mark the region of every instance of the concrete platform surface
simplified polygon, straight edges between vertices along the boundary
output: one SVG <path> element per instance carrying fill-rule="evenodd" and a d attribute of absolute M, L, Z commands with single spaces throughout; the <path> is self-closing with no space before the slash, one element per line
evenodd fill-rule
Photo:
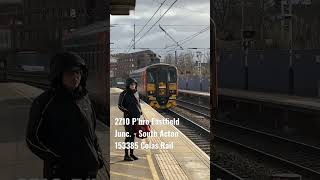
<path fill-rule="evenodd" d="M 261 102 L 270 103 L 284 106 L 288 106 L 310 110 L 320 112 L 320 98 L 315 98 L 296 96 L 283 94 L 275 93 L 268 93 L 264 92 L 250 91 L 234 89 L 220 88 L 218 94 L 220 95 L 235 98 Z M 210 93 L 206 92 L 193 91 L 189 90 L 179 90 L 178 92 L 190 94 L 195 94 L 201 96 L 210 96 Z"/>
<path fill-rule="evenodd" d="M 118 109 L 117 105 L 119 93 L 123 91 L 116 88 L 110 88 L 110 116 L 111 114 L 110 121 L 111 132 L 110 136 L 111 170 L 111 179 L 152 179 L 156 180 L 160 179 L 169 180 L 174 180 L 178 179 L 185 180 L 203 180 L 210 179 L 210 158 L 190 140 L 175 127 L 172 125 L 151 125 L 153 131 L 157 132 L 157 136 L 150 137 L 143 139 L 135 138 L 138 145 L 138 148 L 133 152 L 141 159 L 134 161 L 123 161 L 124 155 L 124 149 L 116 149 L 116 142 L 124 142 L 124 137 L 115 137 L 116 131 L 120 132 L 124 132 L 124 125 L 116 125 L 117 121 L 116 118 L 122 118 L 123 116 L 122 112 Z M 148 120 L 155 119 L 163 119 L 164 117 L 155 110 L 145 103 L 141 103 L 143 111 L 143 118 Z M 173 132 L 179 135 L 172 137 L 160 137 L 160 131 L 167 132 Z M 158 144 L 158 148 L 143 148 L 147 143 L 150 146 Z M 160 144 L 167 144 L 166 148 L 162 148 Z M 169 147 L 173 143 L 173 148 Z"/>

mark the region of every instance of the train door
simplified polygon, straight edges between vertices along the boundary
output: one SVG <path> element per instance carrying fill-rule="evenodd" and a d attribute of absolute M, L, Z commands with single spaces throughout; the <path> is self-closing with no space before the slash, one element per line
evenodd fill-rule
<path fill-rule="evenodd" d="M 160 106 L 165 105 L 167 100 L 167 70 L 163 68 L 159 68 L 157 72 L 157 76 L 158 82 L 157 84 L 158 94 L 159 99 L 158 100 Z"/>
<path fill-rule="evenodd" d="M 152 68 L 148 69 L 146 71 L 147 76 L 146 77 L 146 87 L 145 91 L 146 91 L 145 93 L 146 97 L 153 96 L 152 99 L 155 97 L 157 97 L 158 92 L 157 87 L 157 76 L 156 69 Z"/>

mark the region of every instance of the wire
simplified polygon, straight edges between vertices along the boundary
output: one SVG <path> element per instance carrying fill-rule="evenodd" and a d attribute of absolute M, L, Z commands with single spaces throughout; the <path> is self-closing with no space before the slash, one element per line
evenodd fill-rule
<path fill-rule="evenodd" d="M 210 29 L 210 26 L 209 26 L 205 28 L 196 33 L 191 35 L 192 36 L 189 36 L 182 40 L 181 40 L 177 42 L 181 44 L 180 45 L 184 44 L 189 41 L 201 34 L 205 32 Z M 167 48 L 172 47 L 177 45 L 168 45 L 170 46 L 166 47 Z"/>
<path fill-rule="evenodd" d="M 203 13 L 207 14 L 209 14 L 202 11 L 192 10 L 185 7 L 183 7 L 179 6 L 181 7 L 177 6 L 175 8 L 187 10 L 190 12 L 194 13 L 205 14 Z M 157 3 L 159 3 L 158 1 Z"/>
<path fill-rule="evenodd" d="M 169 33 L 162 28 L 160 24 L 159 23 L 159 28 L 163 31 L 164 31 L 167 36 L 174 42 L 175 42 L 177 46 L 178 46 L 183 50 L 182 46 L 172 37 Z"/>
<path fill-rule="evenodd" d="M 180 26 L 185 27 L 190 27 L 194 26 L 196 27 L 207 26 L 210 24 L 206 24 L 200 25 L 202 24 L 198 25 L 194 25 L 180 24 L 175 25 L 173 24 L 161 24 L 161 26 L 171 26 L 176 27 Z M 129 24 L 111 24 L 109 25 L 114 27 L 118 26 L 133 26 L 135 25 Z M 135 26 L 145 26 L 143 25 L 138 25 L 136 24 Z M 146 25 L 149 26 L 153 26 L 151 25 Z"/>
<path fill-rule="evenodd" d="M 169 50 L 167 48 L 161 47 L 153 47 L 155 48 L 151 47 L 139 47 L 135 49 L 147 50 L 148 49 L 161 50 Z M 187 48 L 184 49 L 209 49 L 211 48 L 197 47 L 191 47 Z M 126 49 L 128 48 L 109 48 L 111 49 L 115 49 L 113 50 L 120 49 L 118 50 Z M 180 48 L 179 50 L 181 50 Z"/>
<path fill-rule="evenodd" d="M 165 15 L 173 6 L 178 0 L 175 0 L 170 6 L 164 13 L 165 14 L 161 15 L 161 17 L 149 28 L 146 33 L 145 33 L 134 43 L 138 43 L 148 32 L 150 32 L 153 27 L 162 19 Z M 128 51 L 129 52 L 131 50 L 132 46 L 131 46 Z"/>
<path fill-rule="evenodd" d="M 164 0 L 160 5 L 156 11 L 154 13 L 145 24 L 140 31 L 136 34 L 135 34 L 133 38 L 129 44 L 129 47 L 133 41 L 135 43 L 134 41 L 137 36 L 142 32 L 147 25 L 153 18 L 163 5 L 167 0 Z"/>

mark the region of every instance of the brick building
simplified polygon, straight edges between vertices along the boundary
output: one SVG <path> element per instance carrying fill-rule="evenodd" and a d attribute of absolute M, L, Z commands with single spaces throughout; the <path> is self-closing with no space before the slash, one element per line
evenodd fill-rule
<path fill-rule="evenodd" d="M 117 77 L 117 59 L 112 56 L 110 58 L 110 78 L 114 78 Z"/>
<path fill-rule="evenodd" d="M 116 73 L 118 77 L 123 78 L 127 78 L 129 75 L 129 73 L 137 69 L 139 69 L 152 64 L 159 63 L 160 63 L 160 59 L 157 54 L 150 50 L 145 50 L 147 51 L 142 51 L 126 54 L 118 54 L 114 56 L 117 58 L 117 71 Z"/>

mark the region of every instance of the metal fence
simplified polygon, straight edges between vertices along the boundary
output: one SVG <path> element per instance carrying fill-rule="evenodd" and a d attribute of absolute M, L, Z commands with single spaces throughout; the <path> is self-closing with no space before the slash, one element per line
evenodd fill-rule
<path fill-rule="evenodd" d="M 221 51 L 218 63 L 218 86 L 221 88 L 246 89 L 245 82 L 247 77 L 248 85 L 247 90 L 269 92 L 290 94 L 299 96 L 318 97 L 320 96 L 320 49 L 300 50 L 293 50 L 292 57 L 292 63 L 290 67 L 290 54 L 289 50 L 277 50 L 250 50 L 247 57 L 248 63 L 248 75 L 246 78 L 245 71 L 244 54 L 242 50 L 232 51 Z M 207 79 L 202 80 L 202 90 L 200 87 L 200 78 L 195 76 L 191 77 L 179 77 L 179 83 L 180 89 L 186 89 L 198 91 L 209 91 L 209 80 Z"/>

